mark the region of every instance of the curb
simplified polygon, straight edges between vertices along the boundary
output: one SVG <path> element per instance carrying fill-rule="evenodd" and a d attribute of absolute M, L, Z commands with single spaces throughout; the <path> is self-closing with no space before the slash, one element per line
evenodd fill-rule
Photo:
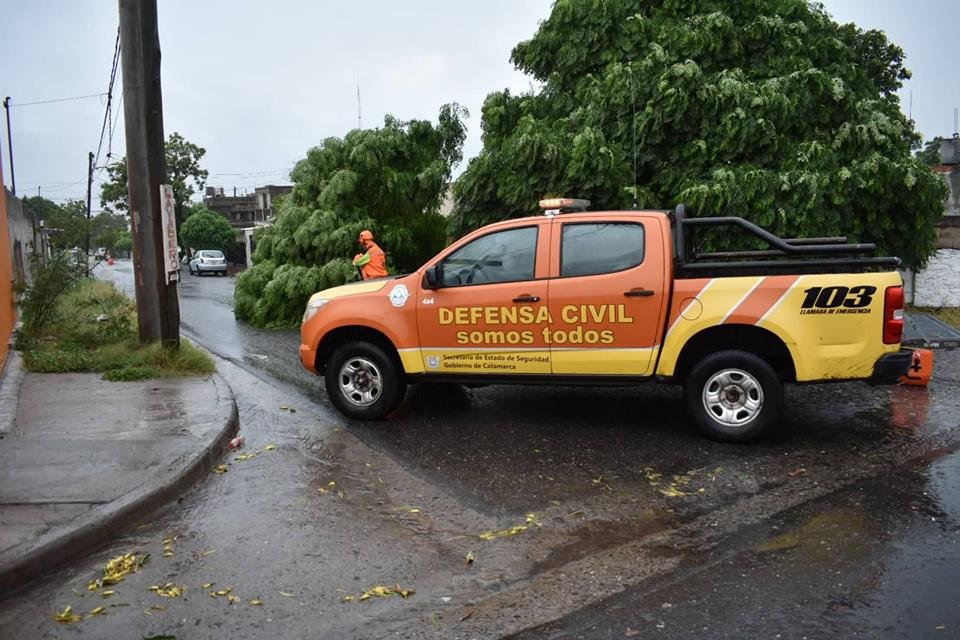
<path fill-rule="evenodd" d="M 25 373 L 22 363 L 22 359 L 19 351 L 15 350 L 11 344 L 8 348 L 7 356 L 0 379 L 0 439 L 12 432 L 15 427 L 18 408 L 19 395 Z"/>
<path fill-rule="evenodd" d="M 217 389 L 217 414 L 223 423 L 216 435 L 195 455 L 166 464 L 166 468 L 150 477 L 137 488 L 108 503 L 96 507 L 66 525 L 44 533 L 30 550 L 19 553 L 16 548 L 0 556 L 0 592 L 5 596 L 36 578 L 77 557 L 78 553 L 89 550 L 121 529 L 175 498 L 207 473 L 220 458 L 228 442 L 237 432 L 239 427 L 238 410 L 235 397 L 229 386 L 218 372 L 209 377 Z"/>

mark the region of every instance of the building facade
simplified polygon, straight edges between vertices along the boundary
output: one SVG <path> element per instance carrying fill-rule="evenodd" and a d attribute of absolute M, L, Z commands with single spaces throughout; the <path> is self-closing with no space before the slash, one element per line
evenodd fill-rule
<path fill-rule="evenodd" d="M 235 187 L 231 195 L 225 195 L 222 187 L 207 187 L 203 202 L 206 207 L 223 216 L 236 228 L 240 229 L 250 227 L 269 222 L 276 213 L 276 199 L 291 192 L 294 187 L 285 185 L 269 185 L 262 187 L 257 187 L 253 193 L 238 195 Z"/>

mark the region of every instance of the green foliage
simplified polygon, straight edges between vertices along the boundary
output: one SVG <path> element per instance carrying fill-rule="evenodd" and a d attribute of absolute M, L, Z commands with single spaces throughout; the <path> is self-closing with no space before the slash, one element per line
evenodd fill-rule
<path fill-rule="evenodd" d="M 58 252 L 43 262 L 32 255 L 33 282 L 31 286 L 22 289 L 20 303 L 22 314 L 23 331 L 32 334 L 42 331 L 51 320 L 60 299 L 86 272 L 85 260 L 81 254 L 69 252 Z"/>
<path fill-rule="evenodd" d="M 112 253 L 121 248 L 125 238 L 130 238 L 128 218 L 122 214 L 105 211 L 94 216 L 91 220 L 91 248 L 103 247 Z"/>
<path fill-rule="evenodd" d="M 89 231 L 91 249 L 104 247 L 111 251 L 117 249 L 116 244 L 128 231 L 129 226 L 127 216 L 106 210 L 87 219 L 86 206 L 84 202 L 71 200 L 62 205 L 38 196 L 24 199 L 25 207 L 44 221 L 45 228 L 49 230 L 51 246 L 56 249 L 65 250 L 73 248 L 86 248 L 87 235 Z"/>
<path fill-rule="evenodd" d="M 208 171 L 200 167 L 200 162 L 206 153 L 205 149 L 188 141 L 180 133 L 174 132 L 167 138 L 165 145 L 165 162 L 168 179 L 173 188 L 178 225 L 184 220 L 184 206 L 196 192 L 202 189 L 208 177 Z M 101 205 L 106 211 L 128 213 L 129 205 L 127 165 L 125 157 L 107 167 L 108 178 L 101 186 Z"/>
<path fill-rule="evenodd" d="M 224 252 L 237 243 L 237 234 L 228 221 L 222 216 L 200 205 L 192 208 L 192 215 L 183 223 L 180 233 L 181 242 L 186 246 L 196 250 L 211 249 L 217 249 Z"/>
<path fill-rule="evenodd" d="M 514 47 L 511 60 L 540 83 L 539 90 L 518 96 L 506 91 L 489 94 L 482 111 L 484 149 L 470 164 L 455 188 L 454 230 L 456 235 L 496 219 L 534 214 L 539 198 L 550 195 L 587 197 L 595 209 L 639 207 L 667 208 L 684 201 L 700 215 L 741 215 L 786 237 L 846 235 L 902 257 L 908 266 L 922 266 L 933 249 L 934 221 L 939 217 L 946 194 L 944 184 L 910 153 L 920 142 L 895 93 L 909 73 L 903 66 L 903 52 L 882 33 L 835 23 L 820 5 L 802 0 L 779 0 L 667 2 L 660 0 L 558 0 L 533 38 Z"/>
<path fill-rule="evenodd" d="M 940 154 L 941 143 L 946 139 L 940 136 L 936 136 L 931 140 L 926 142 L 921 150 L 917 151 L 915 155 L 918 160 L 925 165 L 932 167 L 941 164 L 941 152 Z"/>
<path fill-rule="evenodd" d="M 206 375 L 214 371 L 214 365 L 208 356 L 187 342 L 182 342 L 179 349 L 166 348 L 159 344 L 144 346 L 138 344 L 135 309 L 131 300 L 112 285 L 103 281 L 82 279 L 58 299 L 46 323 L 40 327 L 25 326 L 19 331 L 17 345 L 24 353 L 25 365 L 29 371 L 48 373 L 81 372 L 104 372 L 104 378 L 110 380 L 132 380 L 163 376 Z"/>
<path fill-rule="evenodd" d="M 467 112 L 454 104 L 441 107 L 437 125 L 421 120 L 402 122 L 388 115 L 382 128 L 350 131 L 344 139 L 328 138 L 297 164 L 291 175 L 295 184 L 292 196 L 281 199 L 273 225 L 256 231 L 254 265 L 238 277 L 235 295 L 235 315 L 258 326 L 292 326 L 299 322 L 308 296 L 315 292 L 357 278 L 357 272 L 350 262 L 359 249 L 356 239 L 362 229 L 371 229 L 386 253 L 391 271 L 412 271 L 443 247 L 446 240 L 446 220 L 438 213 L 454 166 L 462 159 L 461 150 L 466 131 L 461 119 Z"/>
<path fill-rule="evenodd" d="M 115 251 L 127 252 L 132 251 L 132 236 L 129 230 L 126 230 L 118 235 L 117 239 L 114 246 Z"/>

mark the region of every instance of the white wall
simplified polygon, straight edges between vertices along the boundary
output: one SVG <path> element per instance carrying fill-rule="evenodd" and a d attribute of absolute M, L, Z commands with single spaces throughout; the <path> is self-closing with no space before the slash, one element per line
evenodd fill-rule
<path fill-rule="evenodd" d="M 926 268 L 922 271 L 917 273 L 913 298 L 913 304 L 919 306 L 942 307 L 960 307 L 960 249 L 940 249 L 931 258 Z"/>

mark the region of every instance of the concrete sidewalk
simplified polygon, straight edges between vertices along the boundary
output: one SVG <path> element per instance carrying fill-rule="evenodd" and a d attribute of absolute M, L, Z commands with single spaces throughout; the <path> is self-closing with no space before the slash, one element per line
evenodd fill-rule
<path fill-rule="evenodd" d="M 179 378 L 129 382 L 107 382 L 97 374 L 21 374 L 17 357 L 9 361 L 0 395 L 0 566 L 0 594 L 9 591 L 71 559 L 177 495 L 211 469 L 238 428 L 237 407 L 231 390 L 218 374 L 205 378 Z M 19 393 L 9 387 L 21 381 Z"/>

